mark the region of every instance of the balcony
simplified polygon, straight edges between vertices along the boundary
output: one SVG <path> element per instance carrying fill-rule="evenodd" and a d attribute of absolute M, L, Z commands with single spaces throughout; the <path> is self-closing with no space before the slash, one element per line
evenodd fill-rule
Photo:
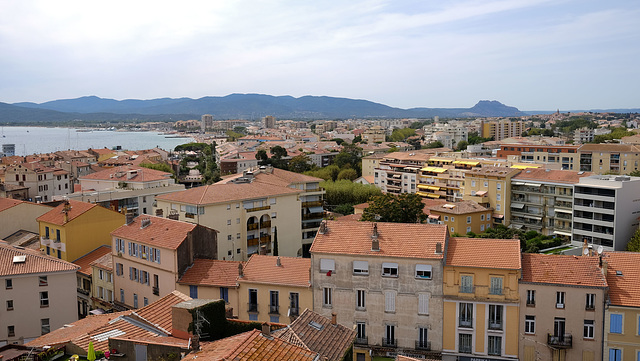
<path fill-rule="evenodd" d="M 355 344 L 362 345 L 368 345 L 368 337 L 366 336 L 362 336 L 364 337 L 356 337 L 355 342 Z"/>
<path fill-rule="evenodd" d="M 89 291 L 82 288 L 77 288 L 77 292 L 84 295 L 89 295 L 90 293 Z"/>
<path fill-rule="evenodd" d="M 431 342 L 427 340 L 416 340 L 415 345 L 415 349 L 418 350 L 430 351 L 431 349 Z"/>
<path fill-rule="evenodd" d="M 503 323 L 501 322 L 491 322 L 490 320 L 488 328 L 490 330 L 503 330 Z"/>
<path fill-rule="evenodd" d="M 558 336 L 550 334 L 548 334 L 548 342 L 547 342 L 549 346 L 561 348 L 571 348 L 572 346 L 572 335 L 570 334 L 558 335 Z"/>
<path fill-rule="evenodd" d="M 257 211 L 266 210 L 270 209 L 270 206 L 268 204 L 267 206 L 257 207 L 249 208 L 245 208 L 245 211 L 248 212 L 252 212 Z"/>
<path fill-rule="evenodd" d="M 272 314 L 279 314 L 279 305 L 269 305 L 269 313 Z"/>
<path fill-rule="evenodd" d="M 249 312 L 258 312 L 258 304 L 256 303 L 248 303 L 247 310 Z"/>
<path fill-rule="evenodd" d="M 475 286 L 459 286 L 459 293 L 475 294 Z"/>
<path fill-rule="evenodd" d="M 288 313 L 289 316 L 298 316 L 299 314 L 299 308 L 294 308 L 290 307 Z"/>
<path fill-rule="evenodd" d="M 321 212 L 317 213 L 312 213 L 303 215 L 302 218 L 303 220 L 320 219 L 324 217 L 324 212 Z"/>
<path fill-rule="evenodd" d="M 323 206 L 323 202 L 321 201 L 305 201 L 307 202 L 302 202 L 302 207 L 316 207 Z"/>
<path fill-rule="evenodd" d="M 468 328 L 472 328 L 473 326 L 473 321 L 472 317 L 460 317 L 459 320 L 459 324 L 458 322 L 459 327 Z"/>
<path fill-rule="evenodd" d="M 490 288 L 489 290 L 489 294 L 492 295 L 503 295 L 503 288 Z"/>
<path fill-rule="evenodd" d="M 536 305 L 534 300 L 527 300 L 526 302 L 526 306 L 529 307 L 535 307 L 535 305 Z"/>
<path fill-rule="evenodd" d="M 397 347 L 397 339 L 388 338 L 384 337 L 383 339 L 382 337 L 382 346 L 385 347 Z"/>

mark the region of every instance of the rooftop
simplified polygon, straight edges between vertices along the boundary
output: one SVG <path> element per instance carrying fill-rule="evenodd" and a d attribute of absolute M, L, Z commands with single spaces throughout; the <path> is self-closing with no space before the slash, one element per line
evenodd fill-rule
<path fill-rule="evenodd" d="M 148 182 L 169 179 L 171 175 L 171 173 L 160 171 L 143 167 L 127 166 L 121 166 L 117 167 L 109 168 L 80 177 L 80 180 L 97 180 L 133 182 Z"/>
<path fill-rule="evenodd" d="M 464 176 L 475 176 L 473 175 L 482 176 L 491 176 L 504 177 L 513 176 L 521 170 L 515 168 L 494 166 L 485 166 L 480 168 L 474 168 L 468 171 Z"/>
<path fill-rule="evenodd" d="M 85 255 L 77 259 L 72 262 L 81 268 L 77 271 L 83 274 L 89 276 L 92 274 L 91 263 L 104 256 L 107 255 L 111 256 L 111 247 L 103 245 L 97 248 Z"/>
<path fill-rule="evenodd" d="M 436 253 L 436 243 L 441 243 L 443 248 L 448 235 L 446 225 L 425 224 L 413 223 L 408 224 L 402 223 L 381 223 L 353 221 L 329 221 L 324 221 L 326 225 L 326 232 L 319 231 L 316 236 L 311 248 L 311 253 L 329 253 L 334 254 L 391 257 L 442 259 L 443 253 Z M 375 224 L 377 229 L 380 251 L 372 251 L 372 237 Z"/>
<path fill-rule="evenodd" d="M 111 253 L 107 253 L 94 261 L 90 263 L 90 266 L 98 267 L 107 270 L 112 271 L 113 269 L 112 255 Z"/>
<path fill-rule="evenodd" d="M 526 282 L 550 284 L 595 287 L 607 287 L 607 282 L 598 265 L 599 261 L 598 257 L 590 257 L 559 255 L 551 255 L 522 253 L 522 276 L 521 281 Z"/>
<path fill-rule="evenodd" d="M 191 231 L 197 227 L 197 224 L 153 216 L 145 215 L 134 218 L 132 222 L 124 225 L 111 232 L 112 236 L 142 243 L 154 246 L 171 249 L 177 249 Z M 144 226 L 147 222 L 148 218 L 148 225 Z"/>
<path fill-rule="evenodd" d="M 195 259 L 192 266 L 190 268 L 189 267 L 177 283 L 204 286 L 212 286 L 233 288 L 237 287 L 236 280 L 238 277 L 238 266 L 243 263 L 239 261 L 211 260 L 206 259 Z"/>
<path fill-rule="evenodd" d="M 640 253 L 632 252 L 604 252 L 602 260 L 608 262 L 606 278 L 609 288 L 609 297 L 612 305 L 621 306 L 640 307 L 640 287 L 637 286 L 640 282 L 640 269 L 637 264 L 640 264 Z"/>
<path fill-rule="evenodd" d="M 553 183 L 560 183 L 573 184 L 578 183 L 580 178 L 592 175 L 592 172 L 582 172 L 566 170 L 556 170 L 538 168 L 534 169 L 527 169 L 520 172 L 519 174 L 512 178 L 512 180 L 520 180 L 539 181 Z"/>
<path fill-rule="evenodd" d="M 429 208 L 431 212 L 437 212 L 451 214 L 459 215 L 470 214 L 492 210 L 480 205 L 476 202 L 471 200 L 464 200 L 458 202 L 441 204 L 439 205 L 430 206 Z"/>
<path fill-rule="evenodd" d="M 243 277 L 238 278 L 238 282 L 246 282 L 272 284 L 302 287 L 310 287 L 310 277 L 311 259 L 307 258 L 288 257 L 259 255 L 253 254 L 246 263 L 243 270 Z M 280 266 L 277 265 L 278 259 L 280 260 Z"/>
<path fill-rule="evenodd" d="M 75 264 L 46 255 L 38 250 L 26 249 L 22 247 L 11 246 L 4 242 L 0 241 L 0 276 L 26 275 L 40 273 L 49 273 L 71 271 L 75 271 L 80 268 Z"/>
<path fill-rule="evenodd" d="M 44 222 L 59 225 L 63 225 L 74 220 L 75 219 L 98 205 L 74 200 L 68 200 L 68 201 L 67 221 L 65 221 L 65 211 L 66 203 L 62 202 L 56 207 L 36 219 L 39 222 Z"/>
<path fill-rule="evenodd" d="M 496 239 L 450 237 L 447 248 L 447 256 L 445 266 L 453 266 L 483 268 L 504 269 L 521 269 L 520 242 L 518 239 Z"/>
<path fill-rule="evenodd" d="M 0 212 L 4 211 L 8 209 L 16 206 L 22 204 L 33 205 L 31 206 L 42 207 L 43 209 L 50 208 L 48 206 L 40 204 L 25 201 L 13 199 L 8 198 L 0 197 Z"/>

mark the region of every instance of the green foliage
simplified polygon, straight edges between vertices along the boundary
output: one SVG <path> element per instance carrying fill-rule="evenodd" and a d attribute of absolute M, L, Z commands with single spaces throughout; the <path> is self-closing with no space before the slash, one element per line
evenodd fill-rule
<path fill-rule="evenodd" d="M 341 169 L 336 165 L 329 165 L 329 166 L 314 170 L 304 172 L 305 175 L 308 175 L 326 180 L 335 181 Z"/>
<path fill-rule="evenodd" d="M 333 138 L 335 139 L 331 139 L 336 142 L 337 145 L 342 145 L 340 144 L 344 143 L 344 140 L 340 138 Z"/>
<path fill-rule="evenodd" d="M 390 137 L 389 136 L 390 141 L 398 142 L 403 141 L 409 137 L 413 136 L 416 134 L 415 129 L 409 128 L 406 128 L 402 129 L 394 129 Z"/>
<path fill-rule="evenodd" d="M 256 155 L 256 159 L 258 159 L 260 165 L 271 165 L 274 167 L 282 169 L 288 169 L 288 163 L 286 159 L 284 159 L 288 154 L 285 148 L 278 146 L 271 147 L 269 151 L 271 155 L 271 158 L 266 151 L 262 149 L 257 151 Z"/>
<path fill-rule="evenodd" d="M 335 157 L 333 163 L 341 169 L 347 168 L 351 168 L 356 170 L 358 176 L 362 175 L 361 174 L 361 155 L 362 149 L 352 144 L 347 144 L 343 143 L 343 148 L 341 152 Z"/>
<path fill-rule="evenodd" d="M 403 223 L 419 223 L 425 220 L 427 216 L 424 212 L 424 205 L 421 197 L 415 194 L 408 193 L 404 193 L 396 195 L 388 193 L 372 197 L 369 201 L 369 207 L 364 210 L 362 221 L 373 221 Z"/>
<path fill-rule="evenodd" d="M 186 174 L 189 170 L 186 166 L 188 162 L 195 162 L 199 163 L 196 167 L 202 175 L 204 184 L 211 184 L 220 181 L 220 171 L 215 160 L 216 148 L 217 145 L 214 141 L 212 144 L 200 143 L 191 143 L 180 145 L 175 148 L 175 152 L 186 151 L 193 151 L 198 153 L 198 155 L 185 157 L 180 161 L 180 175 Z"/>
<path fill-rule="evenodd" d="M 273 256 L 279 256 L 279 247 L 278 240 L 277 227 L 274 227 L 274 235 L 273 252 Z"/>
<path fill-rule="evenodd" d="M 346 179 L 352 181 L 359 177 L 358 176 L 357 171 L 351 168 L 346 168 L 341 170 L 337 177 L 337 180 L 341 180 Z"/>
<path fill-rule="evenodd" d="M 359 143 L 363 142 L 362 141 L 362 136 L 360 135 L 356 136 L 355 136 L 352 142 L 352 144 Z"/>
<path fill-rule="evenodd" d="M 226 130 L 227 140 L 230 142 L 236 141 L 240 138 L 241 138 L 246 135 L 245 134 L 238 132 L 230 130 Z"/>
<path fill-rule="evenodd" d="M 288 167 L 290 171 L 298 173 L 302 173 L 311 170 L 314 166 L 312 162 L 311 158 L 304 154 L 300 154 L 292 158 L 289 162 Z"/>
<path fill-rule="evenodd" d="M 443 143 L 439 141 L 434 141 L 436 142 L 432 142 L 422 147 L 425 149 L 441 148 L 445 146 L 444 145 Z"/>
<path fill-rule="evenodd" d="M 530 136 L 539 135 L 546 136 L 550 136 L 550 137 L 555 135 L 555 132 L 551 129 L 532 128 L 528 131 L 524 131 L 522 134 L 523 137 Z"/>
<path fill-rule="evenodd" d="M 164 163 L 153 164 L 147 163 L 141 163 L 140 166 L 145 168 L 152 169 L 169 173 L 174 174 L 173 170 L 168 164 Z"/>
<path fill-rule="evenodd" d="M 354 183 L 345 179 L 344 180 L 332 181 L 325 181 L 320 183 L 320 186 L 325 189 L 326 195 L 325 193 L 326 206 L 332 208 L 344 204 L 354 205 L 367 202 L 373 196 L 382 194 L 381 190 L 374 185 L 366 185 L 358 183 Z"/>
<path fill-rule="evenodd" d="M 462 140 L 456 145 L 456 149 L 459 151 L 466 150 L 468 145 L 468 142 L 464 140 Z"/>
<path fill-rule="evenodd" d="M 522 252 L 529 253 L 536 253 L 541 249 L 549 248 L 561 245 L 562 243 L 562 239 L 543 235 L 533 230 L 528 231 L 525 233 L 518 229 L 512 228 L 508 228 L 500 224 L 492 228 L 488 228 L 485 232 L 478 234 L 468 233 L 467 236 L 473 238 L 509 239 L 519 238 Z"/>
<path fill-rule="evenodd" d="M 619 127 L 617 128 L 613 128 L 610 134 L 600 135 L 595 136 L 593 142 L 591 143 L 603 143 L 607 141 L 615 140 L 619 139 L 623 137 L 630 136 L 634 135 L 636 133 L 629 131 L 627 131 L 627 129 L 623 127 Z"/>
<path fill-rule="evenodd" d="M 334 212 L 345 215 L 349 215 L 354 213 L 354 209 L 353 205 L 347 204 L 343 204 L 339 205 L 334 208 Z"/>
<path fill-rule="evenodd" d="M 493 138 L 484 138 L 479 136 L 478 132 L 472 132 L 470 133 L 469 133 L 467 141 L 469 145 L 479 144 L 482 143 L 493 140 Z"/>
<path fill-rule="evenodd" d="M 576 130 L 584 127 L 594 129 L 598 125 L 593 121 L 591 117 L 579 116 L 573 116 L 566 120 L 559 121 L 552 127 L 567 135 L 571 135 Z"/>
<path fill-rule="evenodd" d="M 193 143 L 188 143 L 179 145 L 174 148 L 175 152 L 190 151 L 199 152 L 197 151 L 202 151 L 206 148 L 210 148 L 210 145 L 205 143 L 197 143 L 191 142 Z"/>
<path fill-rule="evenodd" d="M 632 252 L 640 252 L 640 229 L 637 229 L 629 241 L 626 246 L 626 250 Z"/>
<path fill-rule="evenodd" d="M 631 172 L 628 174 L 631 176 L 637 177 L 640 177 L 640 170 L 635 170 Z"/>

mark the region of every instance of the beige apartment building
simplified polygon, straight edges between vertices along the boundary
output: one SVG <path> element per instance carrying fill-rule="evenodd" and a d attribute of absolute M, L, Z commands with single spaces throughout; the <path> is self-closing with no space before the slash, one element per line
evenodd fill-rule
<path fill-rule="evenodd" d="M 579 161 L 580 167 L 580 171 L 585 171 L 592 172 L 596 174 L 628 174 L 639 169 L 640 155 L 640 147 L 632 144 L 583 144 L 578 150 Z"/>
<path fill-rule="evenodd" d="M 105 311 L 113 309 L 114 295 L 114 279 L 113 270 L 112 253 L 110 252 L 90 263 L 92 271 L 92 300 L 94 303 L 94 307 Z"/>
<path fill-rule="evenodd" d="M 273 254 L 277 234 L 279 255 L 293 257 L 307 255 L 310 247 L 324 214 L 323 205 L 324 190 L 319 186 L 321 179 L 270 167 L 266 167 L 228 178 L 219 183 L 164 195 L 157 196 L 156 215 L 174 216 L 183 221 L 202 225 L 219 230 L 217 250 L 218 259 L 244 261 L 252 254 Z"/>
<path fill-rule="evenodd" d="M 39 226 L 36 219 L 52 209 L 50 206 L 19 200 L 6 198 L 0 198 L 0 239 L 3 239 L 20 230 L 24 230 L 35 233 L 39 233 Z"/>
<path fill-rule="evenodd" d="M 552 360 L 602 360 L 604 316 L 608 286 L 597 256 L 574 256 L 531 254 L 523 253 L 522 258 L 522 277 L 519 282 L 520 294 L 520 335 L 522 336 L 519 348 L 519 356 L 521 361 Z"/>
<path fill-rule="evenodd" d="M 73 322 L 78 319 L 75 307 L 76 299 L 76 271 L 79 267 L 71 263 L 45 255 L 39 251 L 11 246 L 0 241 L 0 309 L 0 346 L 16 343 L 21 344 L 28 342 L 51 331 Z"/>
<path fill-rule="evenodd" d="M 387 355 L 387 352 L 428 356 L 442 351 L 442 260 L 448 237 L 446 225 L 378 223 L 351 221 L 325 221 L 314 241 L 311 251 L 312 261 L 311 279 L 313 286 L 313 310 L 328 317 L 335 313 L 340 324 L 357 331 L 354 353 L 356 359 L 368 359 L 372 356 Z"/>
<path fill-rule="evenodd" d="M 367 142 L 370 143 L 380 143 L 385 141 L 386 139 L 386 130 L 380 126 L 374 126 L 362 132 L 362 140 Z"/>
<path fill-rule="evenodd" d="M 30 188 L 28 193 L 32 202 L 43 202 L 52 201 L 54 196 L 64 196 L 73 192 L 71 180 L 68 172 L 58 168 L 50 167 L 44 165 L 40 163 L 23 163 L 19 164 L 7 166 L 5 173 L 5 184 L 13 185 Z"/>
<path fill-rule="evenodd" d="M 512 121 L 508 119 L 501 119 L 495 121 L 481 122 L 480 132 L 480 136 L 486 138 L 493 138 L 493 140 L 498 141 L 507 138 L 513 137 L 517 137 L 521 136 L 525 129 L 525 125 L 523 121 Z"/>
<path fill-rule="evenodd" d="M 128 215 L 126 224 L 111 232 L 114 273 L 115 304 L 121 307 L 138 309 L 156 301 L 176 289 L 176 282 L 189 266 L 191 266 L 196 258 L 215 259 L 217 247 L 217 231 L 200 225 L 164 218 L 149 216 L 141 216 L 134 219 Z"/>
<path fill-rule="evenodd" d="M 503 167 L 485 166 L 485 167 L 473 169 L 465 173 L 465 177 L 464 194 L 463 199 L 468 200 L 472 200 L 482 205 L 493 209 L 493 214 L 492 216 L 494 224 L 502 224 L 509 227 L 511 214 L 509 206 L 511 194 L 511 179 L 521 171 L 519 169 Z"/>
<path fill-rule="evenodd" d="M 453 203 L 447 203 L 430 207 L 430 219 L 436 219 L 446 226 L 452 236 L 454 234 L 464 235 L 470 232 L 475 233 L 481 233 L 492 227 L 493 222 L 492 219 L 492 209 L 483 206 L 474 201 L 466 200 Z"/>

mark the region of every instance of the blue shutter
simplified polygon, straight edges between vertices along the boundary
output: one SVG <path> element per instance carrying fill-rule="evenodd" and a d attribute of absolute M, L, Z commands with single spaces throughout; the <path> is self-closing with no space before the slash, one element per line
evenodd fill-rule
<path fill-rule="evenodd" d="M 622 315 L 616 314 L 611 314 L 610 317 L 610 333 L 622 333 Z"/>
<path fill-rule="evenodd" d="M 132 243 L 130 242 L 128 242 L 128 252 L 131 257 L 132 254 Z"/>
<path fill-rule="evenodd" d="M 132 269 L 132 267 L 129 267 L 129 274 L 130 280 L 133 280 Z"/>

